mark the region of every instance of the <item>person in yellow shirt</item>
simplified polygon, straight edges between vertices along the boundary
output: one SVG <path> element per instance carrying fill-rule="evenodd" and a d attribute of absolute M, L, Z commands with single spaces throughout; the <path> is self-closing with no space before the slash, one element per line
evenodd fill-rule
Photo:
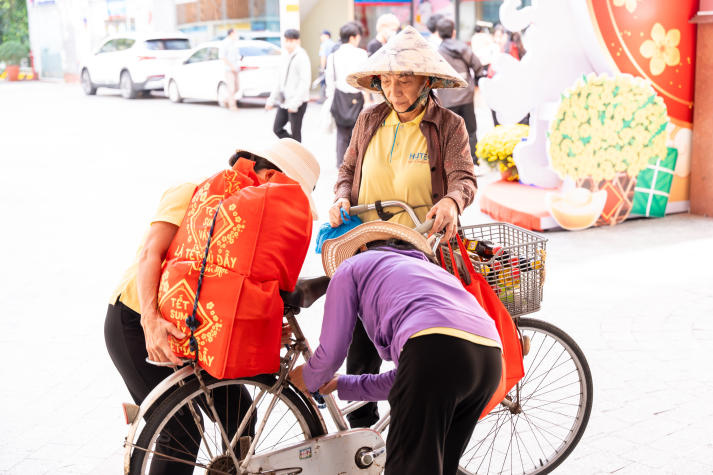
<path fill-rule="evenodd" d="M 136 404 L 141 404 L 152 389 L 174 372 L 171 366 L 181 364 L 169 346 L 169 334 L 181 340 L 185 335 L 174 325 L 162 317 L 158 309 L 158 289 L 162 266 L 168 249 L 182 222 L 197 186 L 193 183 L 185 183 L 168 189 L 163 195 L 134 262 L 125 273 L 119 285 L 111 296 L 105 320 L 104 333 L 107 350 Z M 240 158 L 255 161 L 254 169 L 260 181 L 264 181 L 270 170 L 280 171 L 300 184 L 308 197 L 313 215 L 316 219 L 315 207 L 311 194 L 319 175 L 319 165 L 314 155 L 293 139 L 280 139 L 263 150 L 253 151 L 244 149 L 234 154 L 229 161 L 231 168 Z M 159 437 L 162 457 L 155 456 L 151 466 L 151 474 L 192 474 L 201 438 L 192 420 L 182 421 L 178 414 L 167 425 Z M 245 392 L 228 396 L 226 391 L 214 390 L 215 407 L 249 407 L 253 399 Z M 228 420 L 226 430 L 233 433 L 237 430 Z M 146 362 L 147 358 L 153 362 L 167 363 L 167 366 L 159 366 Z M 247 427 L 248 432 L 254 431 L 254 427 Z"/>
<path fill-rule="evenodd" d="M 466 87 L 466 82 L 413 27 L 406 27 L 369 58 L 359 71 L 348 75 L 347 82 L 356 88 L 383 95 L 384 102 L 362 112 L 357 121 L 335 185 L 335 201 L 329 211 L 330 225 L 336 227 L 342 224 L 341 212 L 355 205 L 391 200 L 403 201 L 414 207 L 420 220 L 434 219 L 433 232 L 443 231 L 445 240 L 455 236 L 459 216 L 475 197 L 476 183 L 466 127 L 462 118 L 440 105 L 431 89 Z M 357 321 L 347 359 L 347 374 L 379 373 L 381 359 L 361 324 Z M 368 427 L 379 419 L 376 405 L 371 403 L 348 415 L 351 427 Z M 398 209 L 384 209 L 397 214 L 388 221 L 414 227 L 407 214 Z M 378 219 L 376 211 L 359 215 L 363 222 Z"/>

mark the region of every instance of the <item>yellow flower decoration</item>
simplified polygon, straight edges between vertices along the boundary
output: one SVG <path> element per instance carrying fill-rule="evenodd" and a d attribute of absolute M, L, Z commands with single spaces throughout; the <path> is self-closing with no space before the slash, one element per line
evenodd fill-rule
<path fill-rule="evenodd" d="M 651 32 L 651 39 L 643 42 L 640 48 L 641 55 L 645 58 L 650 58 L 649 68 L 653 76 L 660 75 L 664 70 L 666 66 L 675 66 L 679 64 L 680 60 L 680 53 L 677 47 L 680 41 L 680 31 L 674 28 L 666 32 L 663 26 L 659 23 L 655 23 Z"/>
<path fill-rule="evenodd" d="M 636 10 L 637 4 L 637 0 L 615 0 L 613 1 L 614 5 L 618 7 L 625 6 L 627 10 L 631 13 L 632 13 Z"/>
<path fill-rule="evenodd" d="M 499 171 L 504 172 L 512 168 L 513 172 L 508 179 L 513 181 L 518 179 L 517 171 L 512 156 L 515 146 L 528 136 L 529 132 L 529 126 L 521 124 L 516 124 L 512 125 L 500 125 L 485 134 L 478 142 L 476 146 L 476 155 L 477 157 L 497 166 Z"/>
<path fill-rule="evenodd" d="M 548 149 L 553 170 L 563 177 L 569 177 L 576 180 L 590 177 L 596 181 L 613 179 L 616 174 L 623 172 L 635 177 L 652 157 L 665 155 L 665 131 L 668 121 L 665 105 L 647 81 L 627 75 L 619 75 L 614 78 L 604 75 L 598 76 L 591 74 L 576 81 L 575 85 L 564 92 L 556 115 L 550 124 Z M 586 98 L 583 105 L 572 98 Z"/>

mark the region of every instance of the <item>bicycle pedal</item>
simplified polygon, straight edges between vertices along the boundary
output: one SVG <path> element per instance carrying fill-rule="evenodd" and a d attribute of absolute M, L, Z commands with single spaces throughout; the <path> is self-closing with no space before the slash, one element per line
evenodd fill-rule
<path fill-rule="evenodd" d="M 530 337 L 526 335 L 523 335 L 521 339 L 522 353 L 523 357 L 527 355 L 529 353 L 531 344 L 530 343 Z"/>
<path fill-rule="evenodd" d="M 243 436 L 239 438 L 239 459 L 244 460 L 248 453 L 252 442 L 252 437 L 248 436 Z"/>

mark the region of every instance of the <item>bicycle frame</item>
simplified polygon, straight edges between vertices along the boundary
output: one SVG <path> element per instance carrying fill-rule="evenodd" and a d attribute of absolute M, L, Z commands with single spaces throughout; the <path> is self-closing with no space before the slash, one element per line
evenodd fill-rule
<path fill-rule="evenodd" d="M 124 458 L 124 473 L 129 473 L 132 450 L 135 446 L 139 425 L 149 408 L 156 403 L 159 399 L 177 386 L 181 386 L 188 379 L 194 376 L 200 378 L 201 368 L 197 370 L 192 364 L 179 368 L 170 376 L 165 379 L 150 392 L 140 406 L 124 403 L 125 410 L 130 427 L 124 445 L 125 449 Z M 312 351 L 296 319 L 299 309 L 286 307 L 284 317 L 292 329 L 294 340 L 283 357 L 278 382 L 266 392 L 277 395 L 288 383 L 287 376 L 301 355 L 306 362 L 312 355 Z M 306 401 L 312 405 L 326 436 L 335 436 L 349 430 L 345 416 L 366 404 L 366 401 L 352 402 L 341 409 L 332 394 L 324 396 L 326 408 L 337 429 L 337 434 L 328 434 L 327 429 L 323 415 L 311 397 L 305 397 Z M 376 458 L 382 456 L 385 452 L 385 445 L 373 447 L 373 450 L 361 451 L 357 454 L 361 462 L 365 465 L 371 465 Z M 263 427 L 258 427 L 257 431 L 247 455 L 240 463 L 240 469 L 245 470 L 254 457 L 255 448 Z M 388 426 L 390 419 L 388 411 L 371 429 L 379 434 Z M 241 426 L 236 432 L 229 445 L 234 448 L 238 443 L 237 435 L 245 428 Z M 271 407 L 265 415 L 265 419 L 270 416 Z M 256 400 L 253 404 L 257 404 L 260 400 Z M 339 442 L 331 444 L 336 446 Z M 134 414 L 130 419 L 129 414 Z M 265 396 L 261 393 L 260 398 Z M 354 457 L 353 453 L 350 458 Z"/>
<path fill-rule="evenodd" d="M 279 380 L 276 386 L 280 385 L 279 391 L 285 384 L 282 380 L 294 367 L 297 360 L 301 355 L 306 362 L 312 355 L 312 351 L 296 319 L 296 313 L 300 310 L 287 307 L 284 317 L 290 326 L 295 339 L 294 343 L 288 346 L 288 351 L 284 357 Z M 326 430 L 324 438 L 329 440 L 334 450 L 340 453 L 339 448 L 345 448 L 350 441 L 345 438 L 340 440 L 340 435 L 349 429 L 345 416 L 368 403 L 365 401 L 353 402 L 341 409 L 333 396 L 330 394 L 323 396 L 326 408 L 337 429 L 337 434 L 328 434 Z M 366 467 L 370 466 L 376 458 L 382 456 L 385 452 L 385 444 L 382 437 L 370 438 L 379 445 L 368 450 L 363 447 L 357 447 L 358 451 L 354 454 L 349 453 L 349 458 L 353 460 L 356 455 L 358 461 Z M 247 455 L 240 465 L 240 469 L 244 470 L 249 466 L 254 454 L 255 447 L 259 440 L 261 428 L 258 428 Z M 379 434 L 389 425 L 390 416 L 388 412 L 372 426 L 371 430 Z M 317 405 L 310 397 L 309 402 L 314 408 L 320 419 L 322 426 L 327 429 Z M 242 433 L 242 425 L 231 442 L 232 447 L 237 443 L 237 434 Z M 271 407 L 264 416 L 265 420 L 270 416 Z M 261 454 L 262 459 L 269 458 L 270 454 Z M 311 442 L 307 441 L 295 445 L 300 446 Z M 277 451 L 294 450 L 294 447 Z"/>

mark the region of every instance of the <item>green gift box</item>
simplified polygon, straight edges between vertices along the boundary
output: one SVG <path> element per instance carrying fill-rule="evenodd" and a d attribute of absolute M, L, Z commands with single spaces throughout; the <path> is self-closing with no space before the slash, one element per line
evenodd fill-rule
<path fill-rule="evenodd" d="M 666 158 L 654 157 L 652 158 L 646 168 L 641 171 L 637 177 L 631 213 L 642 215 L 649 217 L 663 217 L 665 213 L 666 208 L 673 178 L 673 173 L 677 159 L 677 150 L 668 146 Z"/>

